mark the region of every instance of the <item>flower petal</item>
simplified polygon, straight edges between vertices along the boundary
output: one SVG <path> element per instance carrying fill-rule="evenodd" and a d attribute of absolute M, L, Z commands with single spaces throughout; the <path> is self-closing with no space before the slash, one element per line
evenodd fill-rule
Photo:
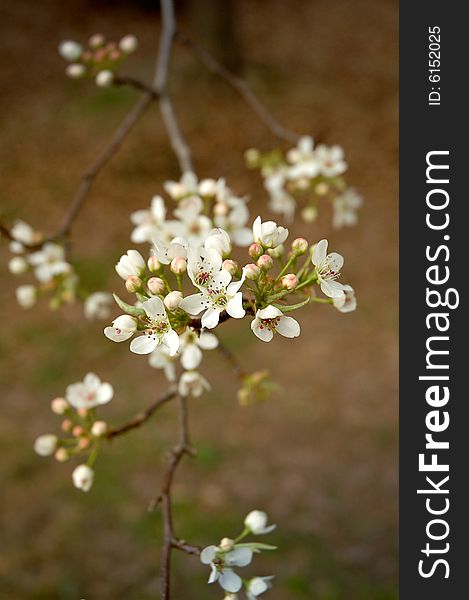
<path fill-rule="evenodd" d="M 321 265 L 324 260 L 325 260 L 327 253 L 328 241 L 325 239 L 321 239 L 314 247 L 312 258 L 312 263 L 316 266 Z"/>
<path fill-rule="evenodd" d="M 219 583 L 223 589 L 229 592 L 234 593 L 238 592 L 242 586 L 242 579 L 235 573 L 229 569 L 224 569 L 220 575 L 219 579 Z"/>
<path fill-rule="evenodd" d="M 210 350 L 216 348 L 219 344 L 218 339 L 214 334 L 207 332 L 201 332 L 199 338 L 196 342 L 198 346 L 204 350 Z"/>
<path fill-rule="evenodd" d="M 202 353 L 199 347 L 195 344 L 189 344 L 183 351 L 181 357 L 181 363 L 184 369 L 189 370 L 193 370 L 197 368 L 200 363 L 202 359 Z"/>
<path fill-rule="evenodd" d="M 174 356 L 177 352 L 179 348 L 180 343 L 178 334 L 172 329 L 163 335 L 162 339 L 162 343 L 168 348 L 169 352 L 169 356 Z"/>
<path fill-rule="evenodd" d="M 209 565 L 214 560 L 218 551 L 218 547 L 214 545 L 210 545 L 212 546 L 205 547 L 201 552 L 200 557 L 201 563 Z"/>
<path fill-rule="evenodd" d="M 96 396 L 96 402 L 99 404 L 105 404 L 109 402 L 113 398 L 114 392 L 113 388 L 110 383 L 105 382 L 100 385 L 97 391 Z"/>
<path fill-rule="evenodd" d="M 166 317 L 166 313 L 163 302 L 158 296 L 155 296 L 145 301 L 142 305 L 147 315 L 152 319 L 157 320 L 163 318 L 161 317 Z"/>
<path fill-rule="evenodd" d="M 243 300 L 242 293 L 238 291 L 232 299 L 230 299 L 226 306 L 226 310 L 229 315 L 234 318 L 243 318 L 246 314 L 242 304 Z"/>
<path fill-rule="evenodd" d="M 104 329 L 104 333 L 107 338 L 115 342 L 120 342 L 128 340 L 133 335 L 133 331 L 125 331 L 109 326 Z"/>
<path fill-rule="evenodd" d="M 209 307 L 209 300 L 207 295 L 202 293 L 198 293 L 186 297 L 180 302 L 179 307 L 189 314 L 192 315 L 197 315 L 205 309 Z"/>
<path fill-rule="evenodd" d="M 248 565 L 252 562 L 253 552 L 248 548 L 243 547 L 241 548 L 236 548 L 230 552 L 227 553 L 225 557 L 225 563 L 230 566 L 236 566 L 243 567 Z"/>
<path fill-rule="evenodd" d="M 282 316 L 279 321 L 276 330 L 283 336 L 289 338 L 294 338 L 300 336 L 300 326 L 298 322 L 294 318 L 286 316 Z"/>
<path fill-rule="evenodd" d="M 338 282 L 334 280 L 322 280 L 320 286 L 323 293 L 327 296 L 331 298 L 340 298 L 344 294 L 343 285 Z"/>
<path fill-rule="evenodd" d="M 202 327 L 209 329 L 215 328 L 219 324 L 220 311 L 213 308 L 209 308 L 202 317 L 201 322 Z"/>
<path fill-rule="evenodd" d="M 148 354 L 152 352 L 159 344 L 159 340 L 154 336 L 143 335 L 133 339 L 130 345 L 130 349 L 133 353 L 140 354 Z"/>

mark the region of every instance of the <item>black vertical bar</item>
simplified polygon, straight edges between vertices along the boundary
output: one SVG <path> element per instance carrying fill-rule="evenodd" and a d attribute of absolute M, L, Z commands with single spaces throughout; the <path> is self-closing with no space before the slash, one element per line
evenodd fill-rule
<path fill-rule="evenodd" d="M 469 572 L 467 544 L 469 536 L 469 396 L 465 376 L 469 369 L 469 356 L 466 341 L 469 330 L 466 307 L 469 249 L 469 190 L 466 182 L 469 172 L 468 103 L 466 99 L 469 52 L 465 3 L 429 1 L 400 3 L 400 301 L 401 311 L 400 342 L 400 600 L 469 599 L 466 577 Z M 438 293 L 454 307 L 438 306 Z M 448 471 L 429 471 L 432 459 L 440 470 L 448 466 Z M 430 168 L 427 175 L 428 162 L 449 168 Z M 432 354 L 435 349 L 449 354 Z M 450 398 L 445 402 L 445 386 Z M 419 469 L 419 455 L 423 455 L 422 464 Z"/>

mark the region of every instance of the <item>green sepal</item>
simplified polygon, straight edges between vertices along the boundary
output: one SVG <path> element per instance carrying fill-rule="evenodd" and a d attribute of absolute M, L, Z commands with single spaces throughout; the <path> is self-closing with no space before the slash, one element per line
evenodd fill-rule
<path fill-rule="evenodd" d="M 235 547 L 238 548 L 242 547 L 250 549 L 253 552 L 258 553 L 264 550 L 275 550 L 278 548 L 275 546 L 263 543 L 253 542 L 246 542 L 248 543 L 243 543 L 235 544 Z"/>
<path fill-rule="evenodd" d="M 114 299 L 119 307 L 126 313 L 133 316 L 137 317 L 142 317 L 146 316 L 145 309 L 130 305 L 125 302 L 115 293 L 113 293 Z"/>
<path fill-rule="evenodd" d="M 306 305 L 310 300 L 310 298 L 306 298 L 305 300 L 296 304 L 292 305 L 278 305 L 274 304 L 275 307 L 279 309 L 284 313 L 291 312 L 300 308 Z"/>

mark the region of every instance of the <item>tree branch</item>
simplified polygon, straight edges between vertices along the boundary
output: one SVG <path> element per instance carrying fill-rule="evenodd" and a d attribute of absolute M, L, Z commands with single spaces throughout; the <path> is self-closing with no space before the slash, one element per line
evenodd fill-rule
<path fill-rule="evenodd" d="M 199 59 L 209 70 L 222 78 L 242 96 L 247 103 L 274 135 L 289 142 L 297 143 L 301 136 L 295 132 L 282 126 L 266 107 L 258 98 L 244 80 L 233 73 L 223 65 L 217 61 L 203 48 L 186 35 L 177 31 L 175 38 L 176 41 L 193 52 Z"/>

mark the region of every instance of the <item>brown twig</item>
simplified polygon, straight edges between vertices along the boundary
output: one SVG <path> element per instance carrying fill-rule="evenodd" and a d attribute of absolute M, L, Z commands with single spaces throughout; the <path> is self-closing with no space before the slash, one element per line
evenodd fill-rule
<path fill-rule="evenodd" d="M 281 125 L 273 115 L 259 99 L 244 80 L 233 73 L 223 65 L 215 60 L 206 50 L 186 35 L 179 32 L 176 33 L 175 40 L 179 43 L 192 51 L 208 69 L 222 78 L 242 96 L 247 103 L 264 123 L 272 132 L 277 137 L 296 144 L 301 136 L 295 132 Z"/>
<path fill-rule="evenodd" d="M 170 388 L 167 392 L 160 397 L 144 411 L 136 415 L 127 423 L 117 428 L 110 429 L 105 436 L 108 440 L 124 434 L 131 430 L 138 428 L 144 424 L 159 408 L 176 397 L 177 392 L 176 388 Z"/>

